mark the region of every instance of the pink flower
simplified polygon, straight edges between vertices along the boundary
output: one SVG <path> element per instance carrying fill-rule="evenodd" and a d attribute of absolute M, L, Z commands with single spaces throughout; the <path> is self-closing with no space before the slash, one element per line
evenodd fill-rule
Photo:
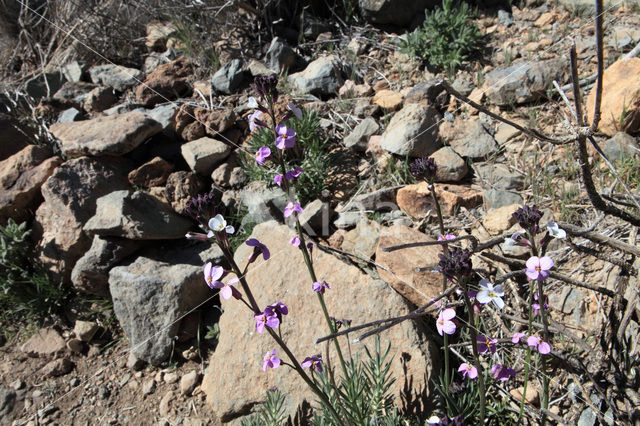
<path fill-rule="evenodd" d="M 267 307 L 263 313 L 253 315 L 256 320 L 255 326 L 256 330 L 259 334 L 263 334 L 265 326 L 272 328 L 277 328 L 280 324 L 280 320 L 277 314 L 273 310 L 271 307 Z"/>
<path fill-rule="evenodd" d="M 476 336 L 478 352 L 483 353 L 490 351 L 492 354 L 496 352 L 496 346 L 497 340 L 492 338 L 488 338 L 483 335 Z"/>
<path fill-rule="evenodd" d="M 500 364 L 496 364 L 491 369 L 491 373 L 496 380 L 505 381 L 512 377 L 515 377 L 516 373 L 514 369 L 504 366 Z"/>
<path fill-rule="evenodd" d="M 291 238 L 290 243 L 291 244 L 296 247 L 300 247 L 301 242 L 300 238 L 296 235 L 295 236 Z"/>
<path fill-rule="evenodd" d="M 211 262 L 208 262 L 204 267 L 204 273 L 205 281 L 211 289 L 217 288 L 215 284 L 216 282 L 217 284 L 224 274 L 224 268 L 220 266 L 213 266 Z"/>
<path fill-rule="evenodd" d="M 272 352 L 268 352 L 264 355 L 263 360 L 262 368 L 263 372 L 266 372 L 268 368 L 270 368 L 274 369 L 279 367 L 281 363 L 281 360 L 276 356 L 276 352 L 275 348 Z"/>
<path fill-rule="evenodd" d="M 444 234 L 446 235 L 441 235 L 438 237 L 438 241 L 445 241 L 452 240 L 457 238 L 455 235 L 451 234 Z"/>
<path fill-rule="evenodd" d="M 456 324 L 452 320 L 456 315 L 454 308 L 448 308 L 441 311 L 436 322 L 436 326 L 439 334 L 443 337 L 444 333 L 449 335 L 454 334 L 456 330 Z"/>
<path fill-rule="evenodd" d="M 527 276 L 530 280 L 537 280 L 542 281 L 546 279 L 549 275 L 549 270 L 553 267 L 554 263 L 550 257 L 546 256 L 540 258 L 536 256 L 533 256 L 527 260 L 526 264 L 527 268 L 525 272 Z"/>
<path fill-rule="evenodd" d="M 282 186 L 283 176 L 282 174 L 278 174 L 274 176 L 273 180 L 276 185 L 280 187 Z"/>
<path fill-rule="evenodd" d="M 525 337 L 525 333 L 516 332 L 512 337 L 512 341 L 514 344 L 518 344 L 519 343 L 521 338 Z"/>
<path fill-rule="evenodd" d="M 276 132 L 277 134 L 275 142 L 276 147 L 281 150 L 295 146 L 295 140 L 296 132 L 292 129 L 286 127 L 285 125 L 279 124 L 276 128 Z"/>
<path fill-rule="evenodd" d="M 318 292 L 316 293 L 324 294 L 326 290 L 326 289 L 330 289 L 330 288 L 329 284 L 325 281 L 319 282 L 321 281 L 317 281 L 312 284 L 312 287 L 313 291 Z"/>
<path fill-rule="evenodd" d="M 550 346 L 547 342 L 542 341 L 539 337 L 535 336 L 531 336 L 527 338 L 527 342 L 528 346 L 536 348 L 540 354 L 549 354 L 551 349 Z"/>
<path fill-rule="evenodd" d="M 250 115 L 249 120 L 249 127 L 251 132 L 253 132 L 256 128 L 258 126 L 262 127 L 266 127 L 266 123 L 265 123 L 261 120 L 259 118 L 263 111 L 257 110 Z"/>
<path fill-rule="evenodd" d="M 227 300 L 233 296 L 237 299 L 241 299 L 241 293 L 236 289 L 231 286 L 239 281 L 237 277 L 228 280 L 226 284 L 220 281 L 227 272 L 220 266 L 212 266 L 212 262 L 208 262 L 204 268 L 204 276 L 208 286 L 212 289 L 220 289 L 220 295 L 223 299 Z"/>
<path fill-rule="evenodd" d="M 467 378 L 467 377 L 472 380 L 473 380 L 477 377 L 478 373 L 477 369 L 472 365 L 467 363 L 462 363 L 457 371 L 462 373 L 463 374 L 463 378 Z"/>
<path fill-rule="evenodd" d="M 284 217 L 286 218 L 290 216 L 295 213 L 302 213 L 303 211 L 299 203 L 295 203 L 289 202 L 285 208 L 284 211 Z"/>
<path fill-rule="evenodd" d="M 271 152 L 270 148 L 266 146 L 261 146 L 257 151 L 255 155 L 256 159 L 256 161 L 260 166 L 264 165 L 271 153 Z"/>

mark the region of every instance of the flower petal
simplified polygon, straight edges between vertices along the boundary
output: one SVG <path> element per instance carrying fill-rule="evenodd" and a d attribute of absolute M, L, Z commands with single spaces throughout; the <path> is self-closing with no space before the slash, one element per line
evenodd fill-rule
<path fill-rule="evenodd" d="M 540 258 L 540 265 L 541 269 L 546 270 L 550 270 L 554 265 L 554 263 L 552 258 L 547 256 L 543 256 L 545 257 Z"/>
<path fill-rule="evenodd" d="M 497 297 L 495 298 L 493 298 L 492 301 L 496 306 L 497 308 L 501 310 L 504 308 L 505 304 L 503 300 L 501 298 Z"/>
<path fill-rule="evenodd" d="M 456 315 L 456 313 L 454 309 L 452 308 L 448 308 L 442 311 L 442 316 L 445 320 L 449 320 L 453 319 Z"/>
<path fill-rule="evenodd" d="M 489 290 L 480 290 L 476 296 L 476 299 L 479 303 L 484 304 L 490 303 L 492 299 L 493 298 L 489 297 Z"/>
<path fill-rule="evenodd" d="M 540 259 L 536 256 L 532 256 L 526 261 L 526 265 L 528 269 L 534 269 L 539 266 L 540 266 Z"/>

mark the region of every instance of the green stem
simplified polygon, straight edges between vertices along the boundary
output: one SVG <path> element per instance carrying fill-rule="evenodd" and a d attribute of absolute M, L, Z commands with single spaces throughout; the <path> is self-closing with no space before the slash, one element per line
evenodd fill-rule
<path fill-rule="evenodd" d="M 469 320 L 472 350 L 473 351 L 475 366 L 478 373 L 478 379 L 480 402 L 480 420 L 477 424 L 484 424 L 486 413 L 486 403 L 485 386 L 483 372 L 483 368 L 481 364 L 477 344 L 477 333 L 474 325 L 475 323 L 475 317 L 474 310 L 468 295 L 467 283 L 465 282 L 462 287 L 464 291 L 464 299 L 468 314 Z"/>
<path fill-rule="evenodd" d="M 543 326 L 543 340 L 548 343 L 549 339 L 548 326 L 548 321 L 544 303 L 543 282 L 542 280 L 538 280 L 539 287 L 538 302 L 540 306 L 540 310 Z M 540 354 L 541 361 L 542 375 L 543 386 L 542 393 L 542 403 L 541 405 L 543 409 L 548 409 L 549 397 L 549 380 L 546 371 L 546 355 Z M 541 423 L 544 424 L 547 417 L 543 414 L 541 419 Z"/>

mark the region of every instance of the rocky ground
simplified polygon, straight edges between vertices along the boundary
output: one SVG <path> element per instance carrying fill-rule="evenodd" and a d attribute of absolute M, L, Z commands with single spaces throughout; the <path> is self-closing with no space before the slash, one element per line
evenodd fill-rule
<path fill-rule="evenodd" d="M 252 234 L 271 247 L 273 259 L 256 263 L 248 279 L 271 283 L 259 302 L 269 303 L 283 294 L 298 304 L 285 335 L 292 338 L 295 350 L 306 351 L 318 336 L 312 321 L 315 307 L 291 284 L 305 274 L 301 262 L 290 264 L 298 251 L 286 243 L 294 232 L 280 222 L 287 196 L 277 188 L 249 180 L 241 159 L 250 138 L 247 104 L 253 77 L 281 71 L 282 109 L 288 100 L 318 113 L 333 168 L 327 172 L 327 191 L 307 204 L 301 220 L 315 237 L 314 261 L 321 277 L 337 285 L 329 306 L 335 316 L 360 322 L 404 314 L 440 293 L 440 274 L 415 269 L 437 264 L 436 246 L 388 253 L 380 248 L 400 243 L 431 241 L 439 235 L 426 184 L 414 184 L 406 169 L 406 158 L 433 155 L 438 165 L 437 187 L 450 233 L 471 234 L 482 241 L 515 231 L 513 213 L 520 205 L 535 203 L 545 210 L 544 223 L 554 219 L 587 228 L 598 217 L 580 185 L 573 146 L 544 144 L 447 94 L 439 78 L 446 78 L 458 92 L 521 125 L 558 139 L 571 135 L 568 109 L 551 89 L 554 79 L 562 86 L 569 83 L 568 49 L 574 41 L 583 79 L 596 73 L 594 12 L 567 3 L 482 11 L 475 20 L 487 40 L 483 55 L 452 75 L 433 73 L 399 49 L 401 32 L 393 33 L 368 24 L 341 26 L 332 20 L 306 29 L 305 43 L 292 47 L 280 37 L 239 51 L 222 42 L 217 47 L 222 67 L 209 79 L 194 59 L 183 55 L 168 22 L 147 26 L 148 54 L 138 66 L 70 61 L 61 69 L 36 76 L 22 88 L 35 100 L 33 113 L 43 125 L 37 134 L 10 114 L 0 113 L 0 224 L 9 218 L 32 223 L 37 256 L 53 278 L 107 303 L 79 302 L 47 327 L 20 332 L 0 349 L 0 424 L 217 424 L 236 421 L 251 412 L 274 384 L 291 396 L 285 405 L 292 416 L 307 397 L 303 385 L 282 374 L 261 375 L 258 362 L 270 343 L 257 340 L 251 323 L 236 320 L 247 313 L 212 294 L 202 279 L 202 264 L 223 262 L 219 249 L 183 240 L 184 233 L 197 229 L 185 210 L 188 198 L 213 189 L 229 212 L 242 212 L 235 225 L 258 223 Z M 605 17 L 605 85 L 602 120 L 597 140 L 608 158 L 637 159 L 640 106 L 624 99 L 640 91 L 640 58 L 613 64 L 640 41 L 640 17 L 636 4 L 608 5 Z M 559 245 L 550 247 L 560 271 L 578 284 L 553 283 L 549 292 L 552 315 L 588 348 L 598 339 L 622 279 L 629 282 L 623 299 L 637 303 L 637 276 L 626 278 L 617 264 Z M 408 411 L 425 417 L 431 403 L 422 393 L 439 362 L 430 325 L 406 322 L 384 336 L 403 352 L 394 362 L 398 399 Z M 600 401 L 589 379 L 575 382 L 564 377 L 553 388 L 562 397 L 552 410 L 570 422 L 593 426 Z M 626 223 L 608 218 L 598 224 L 599 232 L 635 246 L 636 230 Z M 611 187 L 611 196 L 622 193 L 593 151 L 598 188 Z M 637 354 L 638 310 L 625 332 Z M 637 191 L 633 164 L 619 168 L 633 191 Z M 505 273 L 505 266 L 477 257 L 475 266 Z M 57 142 L 53 146 L 30 144 L 41 132 Z M 598 248 L 609 257 L 623 256 L 613 247 Z M 236 252 L 237 263 L 247 262 L 246 246 Z M 587 109 L 592 111 L 593 95 L 587 85 Z M 577 237 L 572 242 L 592 247 L 590 242 Z M 372 12 L 368 20 L 385 24 Z M 496 248 L 496 253 L 523 254 Z"/>

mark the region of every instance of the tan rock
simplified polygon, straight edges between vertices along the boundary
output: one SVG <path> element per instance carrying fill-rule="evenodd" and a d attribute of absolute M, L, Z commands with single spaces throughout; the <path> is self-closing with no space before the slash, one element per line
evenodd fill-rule
<path fill-rule="evenodd" d="M 609 136 L 614 135 L 619 129 L 628 133 L 633 133 L 640 130 L 640 58 L 631 58 L 617 61 L 605 70 L 603 80 L 603 88 L 601 108 L 601 118 L 598 128 L 601 132 Z M 593 123 L 596 87 L 594 87 L 588 95 L 586 106 L 589 122 Z"/>
<path fill-rule="evenodd" d="M 435 216 L 436 214 L 430 191 L 426 182 L 422 182 L 418 184 L 408 185 L 398 190 L 396 201 L 401 210 L 413 217 L 423 217 L 428 214 Z M 467 186 L 447 184 L 436 184 L 436 192 L 443 214 L 450 215 L 454 213 L 457 207 L 474 208 L 482 203 L 482 193 Z"/>
<path fill-rule="evenodd" d="M 386 90 L 389 89 L 389 85 L 387 81 L 385 80 L 379 80 L 374 84 L 373 89 L 376 92 L 378 92 L 382 90 Z"/>
<path fill-rule="evenodd" d="M 378 243 L 381 226 L 377 222 L 367 219 L 363 219 L 358 222 L 355 228 L 344 235 L 344 239 L 341 246 L 342 250 L 352 253 L 365 259 L 369 259 L 374 255 Z"/>
<path fill-rule="evenodd" d="M 403 97 L 401 94 L 390 90 L 380 90 L 374 95 L 373 100 L 374 103 L 387 110 L 391 110 L 392 111 L 398 109 L 402 105 Z"/>
<path fill-rule="evenodd" d="M 535 26 L 540 27 L 545 26 L 550 24 L 556 20 L 556 13 L 554 12 L 544 12 L 535 22 Z"/>
<path fill-rule="evenodd" d="M 535 405 L 535 406 L 539 405 L 539 391 L 530 384 L 527 387 L 525 400 L 528 404 Z M 510 394 L 519 400 L 522 400 L 522 396 L 524 389 L 523 387 L 518 387 L 520 388 L 510 390 Z"/>
<path fill-rule="evenodd" d="M 209 360 L 210 367 L 205 375 L 201 387 L 215 413 L 223 423 L 245 414 L 246 408 L 264 399 L 266 390 L 274 385 L 287 395 L 284 408 L 287 413 L 293 414 L 303 401 L 311 402 L 317 400 L 302 380 L 291 369 L 281 368 L 263 373 L 260 368 L 264 354 L 277 347 L 267 334 L 257 335 L 251 312 L 236 299 L 222 300 L 223 313 L 220 319 L 220 342 Z M 321 310 L 311 289 L 311 281 L 299 250 L 288 243 L 295 231 L 271 221 L 256 226 L 252 236 L 267 244 L 272 254 L 271 259 L 265 262 L 261 258 L 254 263 L 246 276 L 260 307 L 280 300 L 289 306 L 289 314 L 285 317 L 281 326 L 282 336 L 296 356 L 302 358 L 317 353 L 325 354 L 325 345 L 314 345 L 315 339 L 327 333 Z M 313 250 L 313 261 L 318 279 L 325 280 L 332 286 L 325 295 L 328 312 L 335 318 L 349 318 L 356 324 L 409 312 L 408 304 L 381 280 L 377 280 L 328 253 L 318 250 Z M 391 373 L 396 380 L 391 392 L 397 397 L 409 382 L 410 400 L 426 402 L 424 393 L 415 396 L 415 392 L 424 392 L 433 370 L 432 345 L 418 334 L 418 324 L 406 321 L 382 333 L 382 346 L 390 340 L 393 358 Z M 242 245 L 235 254 L 236 261 L 242 269 L 249 255 L 248 247 Z M 354 354 L 363 352 L 363 344 L 372 347 L 373 338 L 350 348 Z M 331 345 L 331 363 L 335 367 L 338 361 Z M 283 351 L 277 348 L 277 355 L 288 361 Z"/>
<path fill-rule="evenodd" d="M 189 373 L 185 374 L 180 380 L 180 391 L 181 395 L 191 395 L 195 388 L 198 384 L 200 379 L 200 374 L 194 370 Z"/>
<path fill-rule="evenodd" d="M 128 174 L 128 179 L 131 184 L 134 185 L 146 188 L 157 186 L 161 186 L 165 184 L 168 177 L 175 167 L 161 157 L 154 157 L 153 159 L 142 165 Z"/>
<path fill-rule="evenodd" d="M 485 96 L 485 90 L 481 88 L 474 88 L 472 92 L 470 93 L 469 98 L 472 101 L 476 103 L 481 104 Z M 473 115 L 477 115 L 480 111 L 466 103 L 463 103 L 463 110 L 467 111 Z"/>
<path fill-rule="evenodd" d="M 492 235 L 497 235 L 509 229 L 516 222 L 512 215 L 522 205 L 518 204 L 513 204 L 511 205 L 505 206 L 495 209 L 490 209 L 485 215 L 482 220 L 483 225 L 488 232 Z"/>
<path fill-rule="evenodd" d="M 40 330 L 26 341 L 21 347 L 21 351 L 32 357 L 47 357 L 59 355 L 65 351 L 66 347 L 64 340 L 56 330 L 52 328 L 45 328 Z"/>
<path fill-rule="evenodd" d="M 146 25 L 147 34 L 145 44 L 149 50 L 157 50 L 161 51 L 166 49 L 166 44 L 168 37 L 176 31 L 175 26 L 170 22 L 153 22 Z"/>
<path fill-rule="evenodd" d="M 403 249 L 390 252 L 384 252 L 383 248 L 401 244 L 434 241 L 430 237 L 412 228 L 402 225 L 395 225 L 381 230 L 379 245 L 376 252 L 376 263 L 384 268 L 378 267 L 377 270 L 381 278 L 404 297 L 416 306 L 421 306 L 428 303 L 430 299 L 439 295 L 442 291 L 442 275 L 436 272 L 428 271 L 415 271 L 420 267 L 436 267 L 439 260 L 438 255 L 441 251 L 441 246 L 437 245 Z"/>
<path fill-rule="evenodd" d="M 74 367 L 74 363 L 67 358 L 60 358 L 50 362 L 43 367 L 38 373 L 46 377 L 58 377 L 67 374 L 72 371 Z"/>

